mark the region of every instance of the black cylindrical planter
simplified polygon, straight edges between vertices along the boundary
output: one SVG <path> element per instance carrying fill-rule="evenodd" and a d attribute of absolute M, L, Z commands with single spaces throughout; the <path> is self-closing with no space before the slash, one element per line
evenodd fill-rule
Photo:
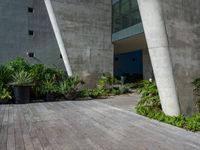
<path fill-rule="evenodd" d="M 15 100 L 16 105 L 17 104 L 25 104 L 30 102 L 30 86 L 16 86 L 16 84 L 13 88 Z"/>
<path fill-rule="evenodd" d="M 12 101 L 10 100 L 1 100 L 0 98 L 0 104 L 10 104 L 8 103 Z"/>
<path fill-rule="evenodd" d="M 55 97 L 53 93 L 47 93 L 45 99 L 46 102 L 50 102 L 55 101 Z"/>

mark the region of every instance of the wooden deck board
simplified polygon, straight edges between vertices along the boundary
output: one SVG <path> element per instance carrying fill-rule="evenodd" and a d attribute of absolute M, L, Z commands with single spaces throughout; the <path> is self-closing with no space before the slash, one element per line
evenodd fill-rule
<path fill-rule="evenodd" d="M 0 150 L 131 150 L 135 149 L 140 150 L 169 150 L 173 149 L 180 150 L 184 149 L 191 150 L 200 149 L 200 135 L 189 132 L 167 125 L 156 122 L 137 115 L 133 112 L 130 112 L 104 104 L 100 102 L 92 101 L 67 101 L 65 102 L 40 103 L 21 105 L 0 105 Z"/>
<path fill-rule="evenodd" d="M 14 122 L 15 112 L 13 107 L 12 104 L 9 108 L 9 113 L 8 128 L 8 133 L 7 137 L 8 135 L 7 144 L 7 150 L 15 150 L 15 131 Z"/>
<path fill-rule="evenodd" d="M 7 136 L 8 131 L 7 133 L 8 129 L 8 123 L 9 111 L 9 107 L 7 104 L 5 107 L 5 111 L 2 124 L 2 129 L 0 135 L 1 135 L 0 142 L 1 142 L 0 149 L 2 150 L 6 150 L 7 148 L 7 138 L 8 134 Z"/>

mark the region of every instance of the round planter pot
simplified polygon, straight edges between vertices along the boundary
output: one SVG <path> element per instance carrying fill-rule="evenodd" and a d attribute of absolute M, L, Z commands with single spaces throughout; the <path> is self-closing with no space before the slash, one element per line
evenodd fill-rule
<path fill-rule="evenodd" d="M 15 99 L 15 103 L 18 104 L 25 104 L 30 102 L 30 86 L 16 86 L 16 84 L 13 88 L 14 95 Z"/>
<path fill-rule="evenodd" d="M 5 100 L 0 99 L 0 104 L 8 104 L 13 100 L 9 100 L 5 99 L 7 100 L 3 99 Z"/>
<path fill-rule="evenodd" d="M 55 97 L 54 94 L 50 93 L 47 93 L 45 98 L 45 102 L 50 102 L 55 101 Z"/>

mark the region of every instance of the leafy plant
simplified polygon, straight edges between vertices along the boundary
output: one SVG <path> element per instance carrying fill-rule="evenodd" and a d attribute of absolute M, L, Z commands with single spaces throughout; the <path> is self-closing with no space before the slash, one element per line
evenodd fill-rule
<path fill-rule="evenodd" d="M 40 97 L 42 94 L 43 83 L 46 79 L 45 78 L 46 70 L 47 70 L 46 66 L 45 66 L 42 64 L 35 64 L 31 66 L 30 71 L 29 71 L 33 78 L 33 82 L 34 80 L 32 87 L 34 93 L 36 97 Z"/>
<path fill-rule="evenodd" d="M 45 75 L 45 79 L 49 80 L 53 80 L 59 82 L 57 81 L 61 81 L 67 78 L 64 76 L 64 70 L 56 68 L 46 68 Z"/>
<path fill-rule="evenodd" d="M 196 90 L 200 89 L 200 78 L 197 79 L 192 82 L 195 87 L 194 90 Z"/>
<path fill-rule="evenodd" d="M 192 82 L 194 86 L 194 90 L 196 97 L 197 95 L 196 99 L 196 103 L 199 113 L 200 111 L 200 78 L 197 79 L 193 81 L 195 82 Z"/>
<path fill-rule="evenodd" d="M 8 100 L 12 99 L 11 92 L 4 88 L 3 88 L 1 92 L 0 93 L 0 100 Z"/>
<path fill-rule="evenodd" d="M 78 92 L 78 97 L 80 98 L 84 98 L 91 97 L 91 89 L 85 89 Z"/>
<path fill-rule="evenodd" d="M 116 96 L 114 95 L 119 95 L 120 93 L 119 88 L 112 88 L 110 91 L 111 95 Z"/>
<path fill-rule="evenodd" d="M 94 98 L 98 98 L 108 96 L 108 95 L 107 91 L 101 88 L 96 88 L 89 90 L 89 93 L 90 97 Z"/>
<path fill-rule="evenodd" d="M 58 91 L 58 87 L 55 81 L 51 80 L 45 80 L 42 84 L 40 93 L 41 92 L 43 94 L 53 94 L 57 92 Z"/>
<path fill-rule="evenodd" d="M 48 82 L 54 83 L 52 82 L 58 82 L 64 79 L 64 71 L 60 69 L 54 68 L 47 68 L 45 65 L 41 64 L 34 64 L 36 65 L 32 65 L 30 70 L 30 74 L 32 75 L 34 80 L 33 89 L 36 96 L 36 97 L 40 97 L 44 92 L 43 92 L 45 88 L 45 84 L 49 84 Z"/>
<path fill-rule="evenodd" d="M 0 84 L 0 100 L 8 100 L 12 99 L 11 93 L 8 89 L 3 87 L 3 84 Z"/>
<path fill-rule="evenodd" d="M 165 115 L 162 111 L 151 108 L 153 107 L 143 106 L 137 106 L 136 108 L 136 112 L 141 115 L 146 116 L 150 118 L 155 119 L 159 121 L 167 123 L 178 127 L 193 131 L 200 131 L 200 113 L 196 114 L 191 117 L 186 117 L 182 115 L 176 116 L 178 117 L 173 117 Z"/>
<path fill-rule="evenodd" d="M 161 109 L 161 105 L 159 99 L 157 88 L 155 82 L 144 81 L 140 83 L 138 90 L 142 95 L 142 97 L 140 101 L 137 105 L 136 108 L 136 112 L 141 115 L 146 116 L 150 118 L 155 119 L 159 121 L 167 123 L 178 127 L 193 131 L 200 131 L 200 113 L 196 114 L 191 117 L 186 117 L 182 115 L 176 116 L 178 117 L 173 117 L 165 115 L 163 111 Z M 197 85 L 199 84 L 196 81 Z"/>
<path fill-rule="evenodd" d="M 110 73 L 104 73 L 100 78 L 98 81 L 98 85 L 97 86 L 98 88 L 107 89 L 111 88 L 113 85 L 114 84 L 120 83 L 119 82 L 119 81 L 113 77 L 112 76 Z"/>
<path fill-rule="evenodd" d="M 13 72 L 19 72 L 23 70 L 24 71 L 28 72 L 29 71 L 31 66 L 30 65 L 30 64 L 23 59 L 22 58 L 19 58 L 15 59 L 15 60 L 8 63 L 8 65 L 7 63 L 5 67 L 9 70 Z"/>
<path fill-rule="evenodd" d="M 140 82 L 126 83 L 125 86 L 126 88 L 131 89 L 138 89 L 139 87 L 140 85 L 141 87 L 140 83 L 141 85 L 141 80 Z"/>
<path fill-rule="evenodd" d="M 80 87 L 80 86 L 84 84 L 83 80 L 82 80 L 77 77 L 70 77 L 65 80 L 61 82 L 60 81 L 59 89 L 59 93 L 63 95 L 64 97 L 68 99 L 72 99 L 76 98 L 78 94 L 78 90 Z"/>
<path fill-rule="evenodd" d="M 23 70 L 22 70 L 20 71 L 19 71 L 13 74 L 12 77 L 12 82 L 9 84 L 13 85 L 28 86 L 32 85 L 33 81 L 33 78 L 31 74 Z"/>
<path fill-rule="evenodd" d="M 87 97 L 96 98 L 100 98 L 108 96 L 108 95 L 107 91 L 101 88 L 95 88 L 93 89 L 85 89 L 81 91 L 79 91 L 78 96 L 82 98 Z"/>
<path fill-rule="evenodd" d="M 0 82 L 5 83 L 3 84 L 7 84 L 9 82 L 11 75 L 11 71 L 4 66 L 0 66 Z"/>
<path fill-rule="evenodd" d="M 123 94 L 125 94 L 130 92 L 129 88 L 125 86 L 118 86 L 110 88 L 110 90 L 108 92 L 109 95 L 114 95 L 112 96 Z"/>
<path fill-rule="evenodd" d="M 138 104 L 138 106 L 147 106 L 156 108 L 161 109 L 161 105 L 158 93 L 157 87 L 155 81 L 149 82 L 151 81 L 145 80 L 144 80 L 140 82 L 138 87 L 138 91 L 141 95 L 141 99 Z"/>
<path fill-rule="evenodd" d="M 196 114 L 191 117 L 186 119 L 187 122 L 186 127 L 188 129 L 194 131 L 200 131 L 200 113 Z"/>

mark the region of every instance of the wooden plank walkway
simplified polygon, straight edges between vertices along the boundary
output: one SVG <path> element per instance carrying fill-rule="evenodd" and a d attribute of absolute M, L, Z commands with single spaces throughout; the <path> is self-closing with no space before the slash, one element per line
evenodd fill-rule
<path fill-rule="evenodd" d="M 64 102 L 40 103 L 21 105 L 0 105 L 0 150 L 191 150 L 200 150 L 200 135 L 190 132 L 145 118 L 134 113 L 104 104 L 97 101 L 68 101 Z"/>

